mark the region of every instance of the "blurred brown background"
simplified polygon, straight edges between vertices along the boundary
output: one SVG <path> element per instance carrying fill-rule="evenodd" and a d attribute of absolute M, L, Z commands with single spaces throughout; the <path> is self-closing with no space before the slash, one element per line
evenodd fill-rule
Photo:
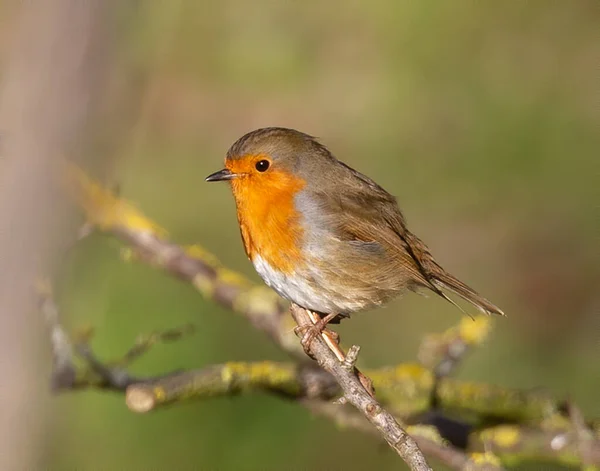
<path fill-rule="evenodd" d="M 121 194 L 170 231 L 171 238 L 183 244 L 201 243 L 229 266 L 259 281 L 244 255 L 228 187 L 204 184 L 204 176 L 220 168 L 226 150 L 240 136 L 251 129 L 272 125 L 292 127 L 320 137 L 339 158 L 368 175 L 397 196 L 412 229 L 429 245 L 440 263 L 502 307 L 509 317 L 496 320 L 492 340 L 466 360 L 458 377 L 520 388 L 543 388 L 576 401 L 587 415 L 599 416 L 600 359 L 600 276 L 598 198 L 600 134 L 600 7 L 596 1 L 544 2 L 430 2 L 402 1 L 342 2 L 208 1 L 176 0 L 169 2 L 116 2 L 107 39 L 113 49 L 99 117 L 89 125 L 87 152 L 99 162 L 110 161 L 111 176 L 99 175 L 108 185 L 118 183 Z M 52 413 L 41 463 L 48 469 L 366 469 L 398 469 L 397 457 L 357 431 L 341 431 L 324 419 L 311 417 L 304 408 L 269 396 L 239 397 L 192 403 L 141 416 L 128 412 L 121 396 L 89 391 L 43 400 Z M 101 236 L 82 243 L 70 261 L 59 299 L 70 328 L 88 324 L 96 327 L 95 347 L 102 356 L 116 356 L 129 347 L 138 333 L 194 322 L 199 328 L 193 339 L 155 349 L 136 365 L 136 372 L 144 375 L 232 360 L 286 359 L 285 355 L 242 319 L 202 299 L 192 288 L 146 266 L 119 261 L 118 242 Z M 362 361 L 372 367 L 413 360 L 424 333 L 442 330 L 459 320 L 459 312 L 438 299 L 409 295 L 383 309 L 358 315 L 338 328 L 345 341 L 362 345 Z M 0 49 L 4 58 L 18 2 L 2 9 Z"/>

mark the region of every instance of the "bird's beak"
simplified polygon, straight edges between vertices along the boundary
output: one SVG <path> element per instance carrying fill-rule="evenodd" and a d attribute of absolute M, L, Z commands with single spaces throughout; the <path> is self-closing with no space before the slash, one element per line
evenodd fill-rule
<path fill-rule="evenodd" d="M 231 180 L 237 177 L 238 175 L 232 172 L 228 169 L 223 169 L 221 170 L 216 172 L 212 174 L 205 178 L 205 181 L 208 182 L 222 181 Z"/>

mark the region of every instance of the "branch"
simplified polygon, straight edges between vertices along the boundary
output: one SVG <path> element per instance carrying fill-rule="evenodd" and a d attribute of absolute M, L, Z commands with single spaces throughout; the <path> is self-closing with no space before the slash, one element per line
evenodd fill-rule
<path fill-rule="evenodd" d="M 471 456 L 458 449 L 448 445 L 442 438 L 435 427 L 418 425 L 408 427 L 410 434 L 415 440 L 426 455 L 433 457 L 447 466 L 458 471 L 500 471 L 504 469 L 495 457 L 490 454 L 484 456 L 480 453 L 471 454 Z M 376 430 L 366 421 L 364 416 L 355 410 L 341 409 L 336 404 L 314 400 L 312 401 L 303 401 L 304 405 L 314 412 L 332 419 L 340 428 L 352 428 L 374 436 L 378 436 Z"/>
<path fill-rule="evenodd" d="M 470 438 L 470 446 L 487 450 L 504 460 L 510 460 L 519 459 L 523 461 L 533 459 L 540 462 L 549 462 L 572 466 L 580 466 L 584 469 L 594 470 L 600 468 L 600 433 L 589 431 L 590 435 L 584 443 L 580 439 L 578 431 L 565 425 L 560 427 L 553 427 L 549 430 L 542 430 L 525 426 L 503 425 L 474 433 Z M 586 448 L 585 453 L 581 453 L 583 443 Z"/>
<path fill-rule="evenodd" d="M 125 368 L 159 341 L 179 340 L 189 330 L 185 327 L 141 336 L 121 358 L 105 363 L 97 358 L 89 345 L 90 334 L 82 335 L 73 344 L 66 335 L 62 338 L 70 346 L 67 350 L 71 352 L 69 364 L 76 380 L 59 383 L 60 391 L 79 390 L 90 388 L 125 393 L 127 406 L 135 412 L 144 412 L 184 401 L 262 392 L 298 402 L 317 414 L 330 418 L 341 427 L 352 428 L 382 438 L 358 410 L 330 402 L 342 394 L 339 385 L 331 375 L 313 364 L 302 365 L 267 361 L 254 363 L 234 362 L 210 366 L 196 370 L 175 372 L 153 378 L 137 378 L 130 375 Z M 408 426 L 408 431 L 423 451 L 428 455 L 459 471 L 498 471 L 502 469 L 496 456 L 489 453 L 478 453 L 477 449 L 491 451 L 503 460 L 512 462 L 534 459 L 571 464 L 583 463 L 584 457 L 578 454 L 578 431 L 569 427 L 569 420 L 565 418 L 559 428 L 555 424 L 551 430 L 538 430 L 526 425 L 504 425 L 472 432 L 469 441 L 468 454 L 445 443 L 433 426 Z M 394 403 L 405 410 L 423 377 L 419 381 L 419 367 L 415 365 L 401 365 L 394 368 L 364 371 L 372 380 L 384 403 L 396 413 Z M 600 431 L 588 431 L 585 461 L 590 465 L 600 465 Z M 40 305 L 58 314 L 48 290 L 42 291 L 43 301 Z M 479 385 L 458 383 L 455 387 L 477 389 Z M 427 397 L 427 389 L 421 389 L 417 395 Z M 59 378 L 64 375 L 53 374 L 53 384 Z M 507 390 L 505 395 L 514 395 L 519 392 Z M 392 403 L 386 399 L 397 397 Z M 77 356 L 84 361 L 74 361 Z M 555 422 L 560 422 L 560 417 L 555 417 Z M 485 390 L 485 385 L 481 385 L 480 390 Z"/>
<path fill-rule="evenodd" d="M 434 370 L 415 365 L 401 365 L 366 372 L 376 386 L 378 399 L 397 416 L 414 420 L 419 415 L 431 410 L 433 396 L 438 410 L 456 413 L 473 418 L 480 430 L 471 434 L 470 455 L 444 444 L 440 438 L 422 433 L 432 427 L 408 427 L 422 450 L 458 470 L 501 469 L 497 459 L 487 451 L 494 449 L 491 444 L 484 447 L 485 453 L 473 452 L 483 439 L 491 418 L 497 422 L 515 421 L 514 428 L 528 441 L 530 429 L 546 433 L 544 443 L 528 443 L 508 449 L 495 444 L 503 459 L 510 460 L 531 458 L 534 447 L 554 450 L 555 461 L 561 461 L 557 447 L 562 437 L 543 428 L 548 419 L 560 419 L 559 402 L 542 393 L 514 390 L 482 384 L 460 382 L 447 377 L 469 348 L 481 343 L 489 331 L 489 324 L 477 318 L 474 323 L 471 319 L 437 337 L 437 342 L 429 343 L 430 361 L 423 361 Z M 255 285 L 239 275 L 224 268 L 208 253 L 198 246 L 183 248 L 167 240 L 165 231 L 127 202 L 116 197 L 89 178 L 77 168 L 69 169 L 69 187 L 84 210 L 89 224 L 122 240 L 130 246 L 132 257 L 155 265 L 189 282 L 203 295 L 245 316 L 258 329 L 264 331 L 284 350 L 304 358 L 299 343 L 291 333 L 294 326 L 281 299 L 268 288 Z M 107 367 L 96 361 L 89 348 L 77 348 L 76 353 L 85 357 L 88 366 L 84 374 L 77 373 L 74 387 L 101 387 L 107 389 L 128 390 L 128 405 L 141 411 L 193 397 L 199 398 L 239 392 L 262 391 L 297 400 L 313 410 L 316 403 L 321 410 L 336 410 L 334 419 L 339 422 L 346 420 L 356 428 L 374 430 L 357 410 L 330 403 L 331 398 L 339 396 L 340 390 L 331 375 L 313 366 L 300 367 L 267 362 L 262 364 L 228 363 L 190 372 L 173 373 L 157 378 L 138 379 L 128 376 L 118 361 Z M 350 367 L 344 373 L 338 372 L 351 389 L 351 396 L 361 412 L 372 412 L 367 417 L 395 438 L 399 428 L 394 418 L 390 422 L 377 403 L 374 409 L 366 410 L 373 400 Z M 599 438 L 597 429 L 591 441 L 586 442 L 584 458 L 576 454 L 575 459 L 593 465 Z M 318 336 L 313 343 L 323 350 L 318 356 L 326 368 L 332 360 L 338 368 L 341 364 Z M 320 371 L 309 384 L 303 383 L 301 371 Z M 300 309 L 303 325 L 309 323 L 308 314 Z M 466 433 L 470 433 L 470 426 L 461 424 Z M 298 395 L 290 395 L 292 385 Z M 393 445 L 410 448 L 401 442 Z M 322 391 L 314 394 L 305 391 Z"/>
<path fill-rule="evenodd" d="M 190 325 L 139 336 L 134 345 L 121 357 L 104 363 L 95 357 L 90 346 L 91 334 L 87 332 L 79 333 L 73 342 L 60 323 L 58 310 L 48 283 L 38 283 L 39 307 L 48 324 L 52 343 L 54 363 L 52 382 L 55 390 L 94 388 L 122 391 L 129 385 L 146 383 L 161 386 L 160 381 L 168 381 L 170 374 L 156 378 L 142 379 L 132 377 L 124 372 L 134 361 L 159 342 L 168 342 L 180 339 L 193 331 Z M 487 417 L 504 417 L 509 420 L 519 421 L 540 422 L 558 411 L 560 402 L 538 391 L 527 392 L 482 384 L 445 379 L 440 388 L 438 406 L 439 410 L 468 415 L 482 424 Z M 379 400 L 397 416 L 409 419 L 429 411 L 434 382 L 431 372 L 416 364 L 401 364 L 397 366 L 368 370 L 364 373 L 372 379 Z M 192 380 L 199 375 L 205 374 L 203 370 L 173 373 L 191 394 L 181 396 L 174 392 L 156 400 L 155 407 L 186 399 L 206 396 L 202 384 Z M 321 374 L 320 381 L 306 384 L 317 391 L 328 390 L 329 394 L 323 395 L 313 392 L 306 396 L 326 399 L 340 396 L 339 388 L 331 389 L 334 381 L 329 374 Z M 280 377 L 276 370 L 269 370 L 273 377 Z M 76 361 L 76 357 L 82 357 L 83 363 Z M 252 369 L 254 373 L 260 370 Z"/>
<path fill-rule="evenodd" d="M 89 223 L 101 231 L 108 232 L 125 242 L 132 248 L 131 257 L 161 268 L 183 280 L 188 282 L 207 299 L 212 300 L 244 316 L 259 330 L 267 333 L 270 338 L 283 349 L 299 357 L 304 357 L 304 353 L 293 333 L 294 326 L 288 313 L 288 304 L 273 291 L 265 286 L 257 286 L 239 274 L 225 268 L 209 253 L 200 246 L 182 247 L 165 239 L 166 231 L 157 224 L 147 218 L 131 204 L 117 197 L 87 176 L 83 171 L 74 166 L 67 166 L 67 187 L 84 211 Z"/>
<path fill-rule="evenodd" d="M 86 332 L 74 346 L 59 321 L 59 311 L 54 301 L 48 283 L 40 283 L 38 287 L 39 306 L 50 328 L 54 361 L 52 381 L 54 391 L 77 390 L 91 388 L 125 392 L 127 406 L 134 412 L 147 412 L 157 407 L 192 399 L 261 391 L 298 401 L 313 410 L 321 409 L 323 415 L 333 416 L 339 424 L 349 415 L 347 407 L 328 402 L 333 398 L 340 396 L 340 388 L 333 376 L 317 366 L 269 362 L 251 363 L 232 362 L 196 370 L 170 373 L 163 376 L 143 379 L 131 377 L 125 368 L 146 352 L 159 341 L 176 341 L 191 330 L 187 327 L 158 332 L 139 337 L 134 345 L 120 359 L 105 364 L 95 356 L 89 344 L 92 335 Z M 475 466 L 464 453 L 445 444 L 436 432 L 421 433 L 422 427 L 417 429 L 417 441 L 431 454 L 457 470 L 469 469 L 473 471 L 501 470 L 497 467 Z M 363 430 L 367 428 L 372 434 L 374 430 L 363 417 L 353 412 L 357 417 L 352 422 L 354 427 Z M 76 355 L 82 359 L 83 363 L 74 361 Z M 350 371 L 347 365 L 341 364 L 344 371 Z M 364 394 L 371 397 L 363 388 Z M 400 376 L 394 373 L 391 377 Z"/>
<path fill-rule="evenodd" d="M 367 419 L 371 424 L 375 426 L 387 443 L 397 452 L 413 471 L 430 470 L 417 444 L 402 428 L 391 414 L 383 408 L 371 394 L 365 388 L 361 382 L 353 365 L 346 369 L 326 343 L 322 336 L 316 336 L 311 343 L 311 352 L 315 357 L 320 367 L 330 373 L 336 380 L 342 389 L 344 398 L 358 409 Z M 290 311 L 299 328 L 308 328 L 313 326 L 310 316 L 306 310 L 292 303 Z"/>
<path fill-rule="evenodd" d="M 440 379 L 451 375 L 471 349 L 482 344 L 487 338 L 491 329 L 491 318 L 487 315 L 478 315 L 474 317 L 464 316 L 458 325 L 450 328 L 441 334 L 429 334 L 425 336 L 420 346 L 418 356 L 421 363 L 435 372 L 436 378 Z"/>
<path fill-rule="evenodd" d="M 76 369 L 74 363 L 74 357 L 72 344 L 67 334 L 60 323 L 58 308 L 54 302 L 50 285 L 48 282 L 40 281 L 37 286 L 39 307 L 50 332 L 51 345 L 53 356 L 53 365 L 51 381 L 51 386 L 53 391 L 72 388 L 76 379 Z"/>
<path fill-rule="evenodd" d="M 313 399 L 328 400 L 338 395 L 338 387 L 333 378 L 318 368 L 287 363 L 265 361 L 256 363 L 233 362 L 211 366 L 198 370 L 171 374 L 155 379 L 140 381 L 129 386 L 126 391 L 126 401 L 129 408 L 136 412 L 147 412 L 159 406 L 197 397 L 203 398 L 261 391 L 272 393 L 292 399 Z"/>

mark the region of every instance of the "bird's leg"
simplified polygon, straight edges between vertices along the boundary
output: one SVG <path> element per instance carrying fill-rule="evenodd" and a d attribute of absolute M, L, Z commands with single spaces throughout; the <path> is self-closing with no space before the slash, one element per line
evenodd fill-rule
<path fill-rule="evenodd" d="M 343 361 L 345 358 L 345 354 L 339 346 L 339 335 L 336 333 L 326 328 L 327 324 L 337 316 L 337 313 L 329 314 L 322 318 L 317 314 L 307 309 L 310 318 L 314 325 L 303 327 L 305 331 L 301 340 L 302 347 L 308 355 L 312 357 L 310 350 L 311 343 L 315 338 L 316 336 L 321 335 L 331 351 L 335 354 L 339 361 Z"/>
<path fill-rule="evenodd" d="M 301 341 L 305 353 L 311 358 L 315 359 L 310 350 L 312 341 L 320 334 L 329 348 L 336 356 L 340 362 L 344 362 L 346 355 L 339 345 L 339 334 L 326 328 L 328 323 L 338 315 L 336 314 L 329 314 L 322 318 L 317 314 L 309 310 L 306 310 L 313 324 L 300 327 L 296 327 L 295 333 L 304 332 Z M 375 393 L 371 379 L 358 370 L 356 370 L 359 380 L 368 393 L 373 397 Z"/>

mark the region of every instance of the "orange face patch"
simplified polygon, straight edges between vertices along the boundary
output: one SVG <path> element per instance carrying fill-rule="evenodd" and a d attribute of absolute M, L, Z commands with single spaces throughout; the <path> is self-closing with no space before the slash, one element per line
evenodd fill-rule
<path fill-rule="evenodd" d="M 300 215 L 295 208 L 294 197 L 305 185 L 305 181 L 280 168 L 267 155 L 250 155 L 237 159 L 227 159 L 226 167 L 239 176 L 230 181 L 236 203 L 239 224 L 247 255 L 252 260 L 259 254 L 272 268 L 287 274 L 292 273 L 303 261 L 301 246 L 303 231 L 300 222 Z M 269 161 L 269 168 L 262 172 L 256 169 L 257 163 L 263 160 Z"/>

